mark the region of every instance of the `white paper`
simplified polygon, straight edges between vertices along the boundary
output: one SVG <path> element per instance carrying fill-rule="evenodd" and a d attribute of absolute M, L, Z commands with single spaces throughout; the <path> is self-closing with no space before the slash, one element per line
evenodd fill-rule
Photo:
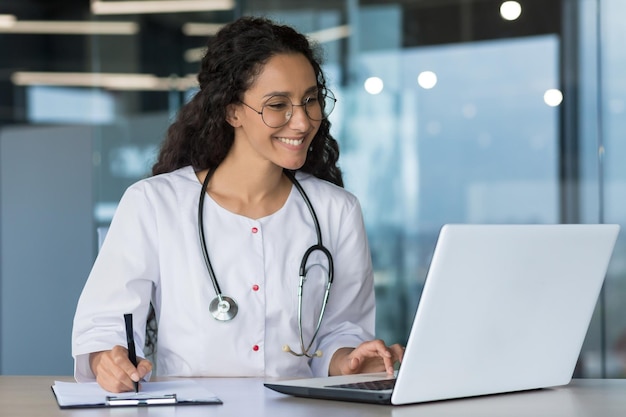
<path fill-rule="evenodd" d="M 177 402 L 209 402 L 222 403 L 217 396 L 193 380 L 173 380 L 171 381 L 147 382 L 141 383 L 141 388 L 139 394 L 134 392 L 118 393 L 111 393 L 101 388 L 96 382 L 88 383 L 79 383 L 55 381 L 52 387 L 60 407 L 106 405 L 106 396 L 114 396 L 118 398 L 133 398 L 149 396 L 159 396 L 172 394 L 176 394 Z"/>

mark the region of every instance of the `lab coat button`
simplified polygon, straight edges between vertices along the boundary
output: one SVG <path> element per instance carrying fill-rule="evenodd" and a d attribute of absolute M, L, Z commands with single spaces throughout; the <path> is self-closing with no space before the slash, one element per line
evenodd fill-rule
<path fill-rule="evenodd" d="M 252 233 L 256 234 L 258 232 L 258 228 L 256 227 L 252 227 L 251 232 L 252 230 Z"/>
<path fill-rule="evenodd" d="M 252 347 L 253 351 L 257 351 L 259 350 L 259 346 L 257 345 L 255 345 Z"/>
<path fill-rule="evenodd" d="M 254 291 L 258 291 L 259 289 L 259 285 L 255 284 L 252 286 L 252 290 Z"/>

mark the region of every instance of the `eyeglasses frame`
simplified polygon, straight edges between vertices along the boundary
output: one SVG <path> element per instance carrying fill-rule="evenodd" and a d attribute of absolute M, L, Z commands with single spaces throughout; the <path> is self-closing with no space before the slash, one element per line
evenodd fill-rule
<path fill-rule="evenodd" d="M 316 121 L 320 121 L 326 119 L 332 112 L 325 114 L 322 108 L 322 119 L 313 119 L 309 114 L 306 107 L 308 103 L 309 97 L 306 99 L 307 101 L 301 104 L 295 104 L 287 97 L 292 106 L 291 113 L 284 123 L 278 126 L 270 126 L 265 120 L 263 116 L 263 111 L 268 104 L 263 104 L 261 111 L 259 111 L 253 107 L 241 100 L 240 103 L 251 109 L 251 110 L 260 115 L 262 120 L 265 125 L 271 128 L 279 128 L 284 126 L 288 124 L 291 119 L 293 115 L 293 107 L 303 107 L 305 113 L 310 120 Z M 323 89 L 322 97 L 324 98 L 323 102 L 327 99 L 331 99 L 334 103 L 338 102 L 333 93 L 330 89 Z M 275 95 L 268 98 L 268 102 L 272 98 L 280 95 Z M 327 94 L 330 93 L 330 96 Z M 334 111 L 334 104 L 333 109 Z"/>

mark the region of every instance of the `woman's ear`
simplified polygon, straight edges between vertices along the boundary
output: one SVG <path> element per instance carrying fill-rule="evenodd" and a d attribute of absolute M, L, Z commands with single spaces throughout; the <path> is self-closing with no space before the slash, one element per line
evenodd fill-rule
<path fill-rule="evenodd" d="M 231 126 L 236 127 L 240 127 L 241 125 L 241 121 L 239 116 L 240 106 L 239 106 L 235 104 L 230 104 L 227 106 L 226 113 L 226 120 Z"/>

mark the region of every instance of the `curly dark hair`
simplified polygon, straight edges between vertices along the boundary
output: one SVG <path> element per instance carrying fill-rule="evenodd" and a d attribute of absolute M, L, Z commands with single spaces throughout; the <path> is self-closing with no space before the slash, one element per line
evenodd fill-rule
<path fill-rule="evenodd" d="M 175 121 L 169 128 L 156 162 L 152 168 L 152 175 L 169 172 L 190 164 L 197 171 L 216 168 L 224 160 L 234 141 L 234 129 L 226 120 L 227 106 L 241 101 L 246 90 L 250 88 L 266 62 L 275 55 L 285 53 L 299 53 L 306 57 L 314 69 L 319 90 L 326 90 L 326 81 L 321 68 L 321 57 L 317 49 L 308 41 L 306 37 L 289 26 L 279 25 L 265 18 L 243 17 L 223 27 L 215 37 L 209 39 L 206 52 L 198 75 L 199 91 L 179 112 Z M 305 162 L 300 170 L 343 187 L 342 173 L 337 165 L 339 150 L 337 142 L 330 134 L 330 122 L 324 118 L 313 140 Z"/>

